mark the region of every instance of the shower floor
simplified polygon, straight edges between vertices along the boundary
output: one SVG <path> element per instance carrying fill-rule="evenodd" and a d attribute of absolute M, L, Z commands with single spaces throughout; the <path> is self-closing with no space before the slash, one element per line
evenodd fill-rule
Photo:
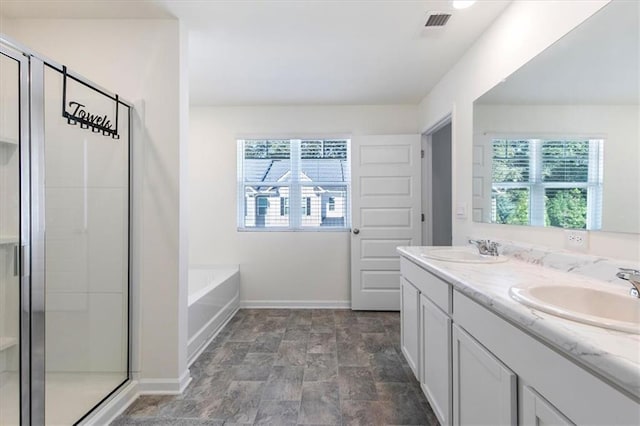
<path fill-rule="evenodd" d="M 88 372 L 74 373 L 48 373 L 46 377 L 45 400 L 45 417 L 47 425 L 69 425 L 73 424 L 91 409 L 117 386 L 123 382 L 124 378 L 122 373 L 92 373 Z M 0 376 L 0 425 L 19 425 L 18 399 L 19 391 L 18 373 L 4 373 Z"/>

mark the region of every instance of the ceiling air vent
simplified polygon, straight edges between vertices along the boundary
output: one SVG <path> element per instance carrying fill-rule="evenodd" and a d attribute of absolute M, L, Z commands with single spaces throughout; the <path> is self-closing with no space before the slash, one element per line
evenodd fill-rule
<path fill-rule="evenodd" d="M 441 27 L 445 25 L 452 15 L 447 13 L 441 12 L 429 12 L 427 20 L 424 27 Z"/>

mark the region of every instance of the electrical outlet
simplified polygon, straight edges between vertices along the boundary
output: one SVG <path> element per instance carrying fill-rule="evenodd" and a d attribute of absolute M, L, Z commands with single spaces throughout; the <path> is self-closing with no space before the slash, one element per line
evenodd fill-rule
<path fill-rule="evenodd" d="M 585 252 L 588 250 L 589 242 L 589 235 L 588 231 L 574 230 L 565 230 L 565 248 L 575 251 Z"/>

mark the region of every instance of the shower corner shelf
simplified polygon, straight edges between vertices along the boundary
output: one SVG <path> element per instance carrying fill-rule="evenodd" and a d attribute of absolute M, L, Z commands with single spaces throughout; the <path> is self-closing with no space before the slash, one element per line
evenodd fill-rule
<path fill-rule="evenodd" d="M 13 244 L 17 244 L 18 242 L 18 237 L 16 236 L 6 236 L 0 235 L 0 245 Z"/>
<path fill-rule="evenodd" d="M 17 345 L 18 341 L 15 337 L 1 336 L 0 337 L 0 351 L 3 351 Z"/>
<path fill-rule="evenodd" d="M 18 140 L 14 138 L 11 138 L 6 136 L 0 135 L 0 145 L 9 145 L 13 146 L 14 145 L 18 145 Z"/>

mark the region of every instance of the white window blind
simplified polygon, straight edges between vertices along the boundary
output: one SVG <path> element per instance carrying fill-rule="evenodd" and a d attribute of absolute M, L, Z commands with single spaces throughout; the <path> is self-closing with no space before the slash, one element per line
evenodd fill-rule
<path fill-rule="evenodd" d="M 497 223 L 528 224 L 578 229 L 600 229 L 602 212 L 602 182 L 603 140 L 598 139 L 584 140 L 546 139 L 501 139 L 493 138 L 492 143 L 492 221 Z"/>
<path fill-rule="evenodd" d="M 238 227 L 242 230 L 303 230 L 344 229 L 350 226 L 349 208 L 350 182 L 349 160 L 350 162 L 349 139 L 315 140 L 294 139 L 290 140 L 238 140 Z"/>

